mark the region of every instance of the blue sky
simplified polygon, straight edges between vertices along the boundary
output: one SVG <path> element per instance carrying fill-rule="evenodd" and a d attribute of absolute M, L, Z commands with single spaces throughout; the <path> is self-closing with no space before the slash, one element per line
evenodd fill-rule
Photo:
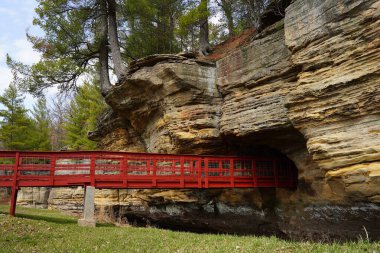
<path fill-rule="evenodd" d="M 3 93 L 4 89 L 7 88 L 12 78 L 11 73 L 6 64 L 6 53 L 10 54 L 13 59 L 29 64 L 38 61 L 39 57 L 39 54 L 33 50 L 31 45 L 26 38 L 26 32 L 28 28 L 32 34 L 41 33 L 37 28 L 32 26 L 33 15 L 35 15 L 34 10 L 37 5 L 36 0 L 0 0 L 0 93 Z M 25 102 L 26 106 L 30 108 L 34 100 L 29 96 L 27 96 Z"/>

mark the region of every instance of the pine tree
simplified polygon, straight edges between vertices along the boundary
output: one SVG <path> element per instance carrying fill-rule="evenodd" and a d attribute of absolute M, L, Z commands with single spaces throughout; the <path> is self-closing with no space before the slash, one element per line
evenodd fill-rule
<path fill-rule="evenodd" d="M 11 84 L 4 92 L 0 97 L 0 103 L 5 108 L 0 111 L 0 115 L 1 119 L 0 126 L 0 140 L 2 145 L 5 149 L 16 150 L 29 150 L 33 149 L 33 142 L 31 137 L 33 133 L 33 128 L 34 128 L 32 120 L 28 117 L 27 112 L 23 105 L 24 98 L 21 94 L 17 89 L 15 85 Z"/>
<path fill-rule="evenodd" d="M 85 82 L 83 86 L 79 87 L 78 91 L 70 105 L 69 111 L 64 124 L 64 128 L 66 132 L 64 142 L 70 149 L 79 150 L 92 150 L 96 148 L 96 142 L 91 141 L 87 137 L 88 132 L 94 130 L 98 115 L 103 111 L 105 107 L 105 103 L 102 97 L 100 90 L 97 85 Z"/>
<path fill-rule="evenodd" d="M 41 95 L 44 89 L 56 85 L 62 91 L 74 90 L 80 77 L 86 74 L 88 69 L 92 67 L 94 62 L 98 62 L 98 73 L 102 92 L 105 93 L 111 88 L 109 77 L 109 57 L 112 56 L 113 64 L 113 68 L 119 79 L 125 70 L 121 61 L 121 56 L 117 30 L 116 9 L 116 0 L 39 0 L 36 10 L 37 17 L 33 19 L 33 24 L 39 27 L 45 33 L 41 37 L 28 34 L 28 39 L 33 45 L 34 49 L 42 54 L 40 61 L 30 66 L 14 61 L 8 55 L 7 62 L 17 78 L 17 83 L 27 91 L 37 95 Z"/>
<path fill-rule="evenodd" d="M 128 36 L 125 36 L 125 56 L 129 59 L 134 59 L 144 57 L 151 54 L 176 53 L 180 51 L 180 43 L 176 40 L 174 31 L 177 24 L 179 16 L 181 16 L 184 8 L 183 1 L 173 0 L 142 0 L 138 1 L 134 0 L 125 0 L 122 9 L 123 16 L 127 22 L 129 30 L 128 32 Z"/>
<path fill-rule="evenodd" d="M 208 19 L 210 15 L 208 4 L 208 0 L 202 0 L 198 3 L 195 1 L 190 1 L 188 7 L 188 11 L 183 15 L 179 19 L 179 26 L 177 32 L 182 39 L 185 40 L 190 37 L 191 50 L 194 50 L 196 45 L 194 42 L 196 34 L 199 36 L 198 42 L 199 52 L 204 55 L 208 55 L 211 51 L 209 40 L 209 24 Z"/>
<path fill-rule="evenodd" d="M 234 8 L 236 4 L 236 1 L 230 0 L 216 0 L 217 5 L 220 6 L 224 14 L 224 18 L 225 17 L 229 34 L 229 36 L 233 36 L 235 32 L 234 15 Z"/>
<path fill-rule="evenodd" d="M 36 104 L 33 108 L 32 115 L 33 113 L 34 129 L 34 133 L 32 137 L 33 143 L 33 149 L 35 150 L 44 151 L 51 150 L 50 135 L 49 112 L 49 111 L 46 104 L 46 99 L 42 97 L 38 99 Z"/>
<path fill-rule="evenodd" d="M 63 125 L 64 125 L 65 119 L 68 114 L 69 109 L 69 105 L 68 96 L 58 95 L 50 101 L 50 115 L 49 115 L 51 127 L 50 137 L 51 137 L 52 150 L 61 150 L 65 145 L 63 141 L 66 135 L 66 132 Z"/>

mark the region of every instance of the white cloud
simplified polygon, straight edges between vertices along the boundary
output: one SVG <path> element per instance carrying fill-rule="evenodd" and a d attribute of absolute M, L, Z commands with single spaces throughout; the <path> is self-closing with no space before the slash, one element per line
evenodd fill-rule
<path fill-rule="evenodd" d="M 2 94 L 6 88 L 8 88 L 9 85 L 12 79 L 12 74 L 9 68 L 1 66 L 0 67 L 0 94 Z M 28 94 L 26 94 L 25 97 L 24 101 L 23 101 L 25 106 L 30 109 L 32 108 L 36 100 L 34 97 Z"/>
<path fill-rule="evenodd" d="M 11 72 L 8 67 L 6 67 L 0 66 L 0 92 L 1 92 L 8 87 L 12 79 L 12 75 Z"/>
<path fill-rule="evenodd" d="M 12 50 L 12 57 L 18 61 L 20 61 L 26 64 L 32 64 L 36 62 L 40 59 L 40 54 L 33 50 L 31 43 L 29 42 L 25 39 L 17 39 L 19 40 L 15 40 L 13 44 L 14 46 Z"/>
<path fill-rule="evenodd" d="M 10 70 L 6 64 L 6 53 L 9 53 L 12 58 L 18 61 L 22 62 L 26 64 L 31 64 L 37 62 L 41 56 L 33 50 L 29 42 L 25 39 L 18 39 L 7 43 L 0 39 L 0 92 L 7 88 L 12 79 L 12 74 Z"/>
<path fill-rule="evenodd" d="M 36 102 L 36 98 L 35 98 L 29 94 L 27 94 L 26 93 L 25 98 L 23 102 L 25 107 L 30 110 L 34 107 L 33 106 Z"/>
<path fill-rule="evenodd" d="M 14 10 L 8 8 L 0 7 L 0 14 L 3 15 L 8 15 L 6 16 L 11 17 L 13 18 L 17 16 L 17 12 Z"/>
<path fill-rule="evenodd" d="M 8 87 L 12 79 L 12 74 L 5 61 L 7 52 L 13 59 L 20 61 L 26 64 L 31 64 L 38 61 L 40 57 L 40 55 L 32 49 L 32 45 L 27 40 L 25 34 L 26 28 L 32 24 L 32 19 L 34 15 L 34 9 L 37 5 L 37 1 L 33 0 L 0 0 L 0 57 L 0 95 Z M 26 94 L 24 101 L 25 105 L 30 109 L 35 100 L 32 96 Z M 35 31 L 37 34 L 42 33 L 33 28 L 31 30 L 34 35 Z"/>
<path fill-rule="evenodd" d="M 2 45 L 1 44 L 0 42 L 0 62 L 3 63 L 5 62 L 6 57 L 6 53 Z"/>

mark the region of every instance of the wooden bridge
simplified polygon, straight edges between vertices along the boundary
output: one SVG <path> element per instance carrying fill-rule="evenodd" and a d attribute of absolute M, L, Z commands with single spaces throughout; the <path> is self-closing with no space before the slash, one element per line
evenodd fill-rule
<path fill-rule="evenodd" d="M 237 187 L 241 188 L 264 187 L 287 187 L 292 188 L 296 187 L 297 170 L 291 160 L 275 157 L 242 157 L 220 156 L 175 155 L 159 154 L 98 151 L 59 152 L 0 151 L 0 187 L 12 187 L 12 193 L 10 214 L 15 215 L 18 188 L 23 187 L 56 187 L 79 186 L 91 186 L 97 188 L 179 188 L 232 188 Z"/>

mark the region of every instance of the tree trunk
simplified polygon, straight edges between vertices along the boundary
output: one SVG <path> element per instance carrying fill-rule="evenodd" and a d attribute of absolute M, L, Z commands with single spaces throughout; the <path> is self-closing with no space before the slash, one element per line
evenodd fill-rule
<path fill-rule="evenodd" d="M 120 80 L 125 72 L 125 68 L 124 68 L 120 50 L 120 46 L 118 38 L 117 28 L 116 13 L 116 1 L 114 0 L 108 0 L 108 25 L 109 25 L 108 29 L 109 40 L 112 57 L 116 76 L 117 76 L 118 80 Z"/>
<path fill-rule="evenodd" d="M 265 7 L 264 4 L 264 0 L 244 0 L 244 1 L 248 7 L 248 11 L 249 17 L 253 27 L 255 27 L 257 31 L 260 31 L 262 27 L 262 25 L 261 16 L 263 12 Z"/>
<path fill-rule="evenodd" d="M 233 4 L 231 0 L 221 0 L 222 6 L 221 6 L 224 12 L 227 19 L 227 24 L 229 32 L 229 35 L 230 37 L 234 35 L 234 27 L 232 11 L 232 4 Z"/>
<path fill-rule="evenodd" d="M 173 44 L 174 37 L 175 21 L 174 13 L 171 13 L 170 18 L 169 28 L 170 44 L 169 43 L 170 47 L 170 51 L 168 52 L 173 53 L 174 53 Z"/>
<path fill-rule="evenodd" d="M 261 31 L 262 27 L 262 23 L 261 16 L 264 11 L 265 6 L 264 5 L 264 1 L 262 0 L 253 0 L 254 4 L 254 24 L 257 30 L 260 31 Z"/>
<path fill-rule="evenodd" d="M 101 92 L 104 97 L 112 87 L 109 79 L 109 75 L 108 52 L 108 23 L 107 4 L 107 0 L 99 0 L 100 8 L 100 20 L 98 29 L 99 49 L 99 70 L 100 78 Z"/>
<path fill-rule="evenodd" d="M 206 15 L 200 19 L 200 25 L 199 44 L 199 50 L 202 55 L 207 55 L 211 52 L 211 48 L 209 42 L 209 35 L 208 16 Z M 201 5 L 201 10 L 200 8 L 201 13 L 206 13 L 208 9 L 208 0 L 201 0 L 200 7 Z"/>

